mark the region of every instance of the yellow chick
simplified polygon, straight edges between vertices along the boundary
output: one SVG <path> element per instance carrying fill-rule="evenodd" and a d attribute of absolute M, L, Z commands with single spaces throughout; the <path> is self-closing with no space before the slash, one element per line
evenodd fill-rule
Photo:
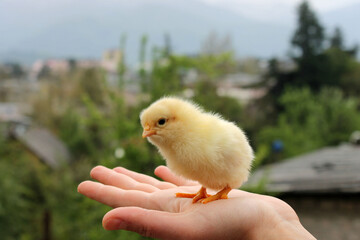
<path fill-rule="evenodd" d="M 253 151 L 243 131 L 233 123 L 224 120 L 220 115 L 206 112 L 197 105 L 189 101 L 174 97 L 165 97 L 158 100 L 142 111 L 140 115 L 141 124 L 144 130 L 142 136 L 158 148 L 160 153 L 165 159 L 168 167 L 176 174 L 192 180 L 198 181 L 202 186 L 196 194 L 177 193 L 176 197 L 184 197 L 193 198 L 193 203 L 200 201 L 204 203 L 220 199 L 226 199 L 231 189 L 240 187 L 247 180 L 254 156 Z M 221 190 L 213 196 L 207 194 L 206 188 Z"/>

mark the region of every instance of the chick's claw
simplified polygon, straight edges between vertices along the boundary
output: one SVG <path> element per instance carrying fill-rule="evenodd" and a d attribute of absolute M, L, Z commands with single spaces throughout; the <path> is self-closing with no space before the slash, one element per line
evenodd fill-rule
<path fill-rule="evenodd" d="M 210 202 L 213 201 L 221 199 L 228 199 L 227 193 L 228 194 L 231 190 L 231 188 L 227 186 L 226 188 L 225 186 L 225 188 L 214 195 L 208 197 L 201 200 L 201 203 L 205 204 Z"/>
<path fill-rule="evenodd" d="M 193 201 L 191 202 L 195 203 L 202 199 L 204 199 L 212 195 L 207 194 L 206 189 L 207 188 L 201 187 L 201 188 L 196 194 L 180 193 L 176 193 L 176 197 L 189 198 L 193 198 Z"/>
<path fill-rule="evenodd" d="M 208 193 L 207 195 L 206 188 L 202 187 L 201 188 L 194 198 L 193 199 L 192 203 L 195 203 L 202 199 L 206 198 L 210 196 Z"/>

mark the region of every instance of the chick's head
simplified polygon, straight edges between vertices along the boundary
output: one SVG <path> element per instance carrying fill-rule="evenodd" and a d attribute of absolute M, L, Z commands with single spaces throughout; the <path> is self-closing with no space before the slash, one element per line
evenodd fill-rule
<path fill-rule="evenodd" d="M 197 109 L 190 103 L 186 101 L 176 98 L 172 97 L 165 97 L 155 102 L 141 112 L 140 116 L 141 124 L 144 130 L 142 136 L 147 139 L 152 143 L 156 145 L 171 144 L 172 141 L 177 141 L 190 129 L 191 121 L 190 114 L 193 118 L 197 113 Z"/>

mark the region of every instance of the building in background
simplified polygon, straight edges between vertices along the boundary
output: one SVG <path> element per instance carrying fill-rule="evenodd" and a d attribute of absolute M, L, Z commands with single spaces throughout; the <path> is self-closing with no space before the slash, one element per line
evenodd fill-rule
<path fill-rule="evenodd" d="M 69 164 L 71 157 L 69 151 L 63 142 L 57 137 L 48 130 L 48 129 L 21 122 L 10 124 L 9 132 L 10 136 L 14 139 L 20 142 L 25 149 L 34 156 L 42 162 L 51 168 L 54 169 L 66 164 Z"/>
<path fill-rule="evenodd" d="M 51 75 L 57 75 L 67 73 L 72 70 L 76 68 L 86 69 L 87 68 L 96 68 L 100 67 L 100 62 L 96 60 L 90 59 L 49 59 L 45 60 L 37 60 L 32 66 L 30 72 L 30 79 L 35 80 L 42 78 L 45 78 Z"/>
<path fill-rule="evenodd" d="M 118 69 L 120 64 L 123 59 L 123 54 L 120 50 L 116 49 L 110 49 L 105 51 L 104 52 L 101 61 L 101 66 L 102 68 L 105 72 L 107 81 L 110 85 L 115 86 L 118 84 L 119 78 Z"/>
<path fill-rule="evenodd" d="M 49 130 L 43 127 L 38 126 L 32 123 L 31 119 L 24 114 L 28 112 L 28 106 L 24 104 L 8 103 L 0 103 L 0 138 L 4 139 L 8 141 L 14 140 L 20 142 L 25 150 L 35 158 L 39 160 L 51 168 L 54 169 L 62 165 L 69 163 L 71 159 L 70 152 L 62 141 Z"/>
<path fill-rule="evenodd" d="M 328 147 L 278 163 L 272 164 L 256 171 L 248 181 L 247 186 L 257 185 L 261 181 L 265 181 L 265 191 L 272 193 L 279 193 L 279 197 L 289 204 L 296 212 L 305 228 L 308 230 L 318 239 L 336 240 L 341 239 L 359 239 L 360 233 L 360 145 L 356 144 L 346 144 L 336 147 Z"/>
<path fill-rule="evenodd" d="M 101 62 L 101 67 L 108 72 L 112 72 L 117 73 L 118 67 L 121 62 L 123 58 L 123 52 L 117 49 L 111 49 L 109 50 L 104 51 Z"/>

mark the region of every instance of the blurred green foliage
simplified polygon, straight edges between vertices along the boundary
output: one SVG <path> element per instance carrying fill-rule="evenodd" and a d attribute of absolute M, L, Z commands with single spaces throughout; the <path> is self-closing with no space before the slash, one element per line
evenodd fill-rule
<path fill-rule="evenodd" d="M 157 48 L 152 57 L 152 69 L 141 68 L 139 74 L 143 88 L 135 105 L 127 104 L 123 85 L 112 86 L 107 83 L 105 73 L 100 69 L 73 69 L 69 73 L 57 76 L 48 80 L 43 79 L 42 88 L 33 101 L 33 113 L 31 117 L 35 123 L 51 130 L 66 144 L 72 155 L 72 163 L 53 170 L 44 165 L 17 141 L 1 139 L 1 172 L 5 178 L 0 184 L 0 190 L 9 194 L 2 194 L 0 211 L 1 233 L 7 239 L 37 239 L 41 238 L 66 239 L 143 239 L 136 234 L 127 232 L 107 232 L 101 226 L 101 218 L 110 208 L 86 198 L 77 193 L 76 188 L 81 181 L 88 179 L 91 168 L 97 165 L 102 165 L 112 168 L 120 165 L 129 169 L 151 175 L 156 166 L 164 163 L 156 149 L 141 137 L 142 130 L 139 121 L 139 112 L 152 101 L 164 95 L 173 94 L 181 94 L 184 88 L 182 81 L 184 69 L 199 68 L 204 86 L 211 86 L 208 91 L 201 92 L 202 86 L 198 86 L 194 97 L 207 108 L 222 113 L 231 120 L 236 121 L 240 119 L 242 107 L 236 100 L 226 97 L 218 97 L 215 90 L 214 76 L 224 75 L 226 71 L 220 74 L 212 68 L 207 68 L 208 62 L 222 70 L 221 64 L 226 65 L 223 60 L 227 58 L 232 65 L 234 61 L 227 52 L 216 56 L 202 56 L 197 58 L 181 56 L 166 53 L 163 49 Z M 126 154 L 118 159 L 115 153 L 119 148 Z M 122 70 L 118 72 L 120 78 L 124 76 L 126 69 L 119 64 Z M 210 106 L 210 102 L 216 102 L 216 106 Z M 238 112 L 237 116 L 231 113 Z"/>
<path fill-rule="evenodd" d="M 74 63 L 70 73 L 55 76 L 46 70 L 40 74 L 43 82 L 39 94 L 32 102 L 34 111 L 31 117 L 35 123 L 48 128 L 64 142 L 71 152 L 72 163 L 53 170 L 44 165 L 23 146 L 13 139 L 6 138 L 2 127 L 0 138 L 0 239 L 95 239 L 144 239 L 139 235 L 123 231 L 108 232 L 101 227 L 101 218 L 110 208 L 82 196 L 76 192 L 77 185 L 82 181 L 88 179 L 91 168 L 99 164 L 112 168 L 120 165 L 129 169 L 151 175 L 155 167 L 164 163 L 156 149 L 141 138 L 141 128 L 139 122 L 139 114 L 142 109 L 153 101 L 164 95 L 180 95 L 184 93 L 185 88 L 190 88 L 193 94 L 192 98 L 207 110 L 220 113 L 227 119 L 236 123 L 245 130 L 256 153 L 256 158 L 253 165 L 254 170 L 266 163 L 274 162 L 328 145 L 336 145 L 347 140 L 352 131 L 359 130 L 360 122 L 359 104 L 360 82 L 360 64 L 356 59 L 354 49 L 344 49 L 341 31 L 336 31 L 328 48 L 324 47 L 324 32 L 315 15 L 308 6 L 302 6 L 299 10 L 299 27 L 295 33 L 293 43 L 300 54 L 293 58 L 298 67 L 291 71 L 283 71 L 277 59 L 270 61 L 269 68 L 262 86 L 268 90 L 268 94 L 261 100 L 246 105 L 231 97 L 218 95 L 217 88 L 223 77 L 230 73 L 235 73 L 246 68 L 237 62 L 233 52 L 207 49 L 206 53 L 193 56 L 185 56 L 172 53 L 170 38 L 166 36 L 166 43 L 164 48 L 153 47 L 150 57 L 146 56 L 148 40 L 145 35 L 141 40 L 141 50 L 139 56 L 140 66 L 137 74 L 141 91 L 138 95 L 135 104 L 128 101 L 125 94 L 126 84 L 125 77 L 128 70 L 124 55 L 118 66 L 118 81 L 115 86 L 107 84 L 106 75 L 101 69 L 78 69 Z M 279 153 L 272 151 L 271 144 L 276 140 L 281 140 L 284 144 L 284 150 Z M 186 83 L 185 74 L 192 69 L 198 74 L 195 82 Z M 317 30 L 314 35 L 306 36 L 306 30 L 313 27 Z M 124 50 L 127 36 L 123 35 L 120 42 L 120 48 Z M 251 191 L 263 192 L 265 187 L 263 180 L 257 189 Z M 119 149 L 124 151 L 124 157 L 115 154 Z M 257 69 L 251 65 L 251 73 Z M 152 66 L 147 66 L 149 58 Z M 210 42 L 207 47 L 215 45 Z"/>
<path fill-rule="evenodd" d="M 324 88 L 319 94 L 313 94 L 308 87 L 299 89 L 287 89 L 280 99 L 280 102 L 284 109 L 278 116 L 275 126 L 269 126 L 260 130 L 257 141 L 268 146 L 275 140 L 281 140 L 284 144 L 284 150 L 280 156 L 273 154 L 268 157 L 267 161 L 276 161 L 297 155 L 329 145 L 335 145 L 348 140 L 351 133 L 360 126 L 360 114 L 357 109 L 358 105 L 357 99 L 353 98 L 345 98 L 339 89 Z"/>

